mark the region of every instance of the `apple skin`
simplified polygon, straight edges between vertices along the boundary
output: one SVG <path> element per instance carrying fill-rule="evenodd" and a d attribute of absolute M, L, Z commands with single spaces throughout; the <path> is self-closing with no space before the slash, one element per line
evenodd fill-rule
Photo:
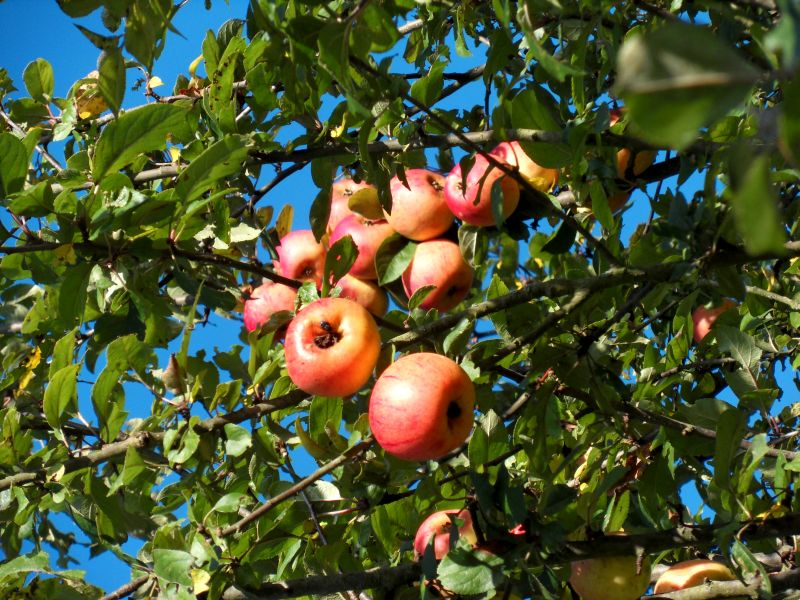
<path fill-rule="evenodd" d="M 436 560 L 441 560 L 448 552 L 450 548 L 450 533 L 453 523 L 449 515 L 455 515 L 459 519 L 463 520 L 463 524 L 458 529 L 458 535 L 466 540 L 473 547 L 477 545 L 477 536 L 475 532 L 470 512 L 467 508 L 460 511 L 456 509 L 451 509 L 432 513 L 421 523 L 415 535 L 414 544 L 415 555 L 418 559 L 423 556 L 432 535 L 435 556 Z"/>
<path fill-rule="evenodd" d="M 374 385 L 370 399 L 368 415 L 371 429 L 379 445 L 388 453 L 405 460 L 420 461 L 439 458 L 463 444 L 472 429 L 475 400 L 474 386 L 465 371 L 449 357 L 433 353 L 416 353 L 403 356 L 384 370 Z"/>
<path fill-rule="evenodd" d="M 336 284 L 342 291 L 339 297 L 347 298 L 356 302 L 367 309 L 372 314 L 378 316 L 383 316 L 387 312 L 388 306 L 388 298 L 385 291 L 372 281 L 362 280 L 348 274 L 341 278 Z"/>
<path fill-rule="evenodd" d="M 696 307 L 692 314 L 693 328 L 693 338 L 696 343 L 700 343 L 708 334 L 717 318 L 725 312 L 737 306 L 733 301 L 726 299 L 721 305 L 710 309 L 703 306 Z"/>
<path fill-rule="evenodd" d="M 302 281 L 312 281 L 316 283 L 317 287 L 321 287 L 326 253 L 325 247 L 316 240 L 311 230 L 295 230 L 285 235 L 277 246 L 278 260 L 274 262 L 276 271 L 285 277 Z"/>
<path fill-rule="evenodd" d="M 622 148 L 617 152 L 616 161 L 617 176 L 621 179 L 628 181 L 628 170 L 631 168 L 631 172 L 634 176 L 638 176 L 648 168 L 654 162 L 657 152 L 650 150 L 635 153 L 629 148 Z M 610 126 L 614 125 L 622 119 L 623 114 L 623 110 L 619 108 L 615 108 L 610 110 Z M 631 160 L 633 160 L 633 165 L 631 166 Z"/>
<path fill-rule="evenodd" d="M 288 326 L 285 341 L 285 361 L 289 376 L 296 386 L 307 393 L 322 396 L 348 396 L 359 390 L 369 379 L 374 369 L 380 350 L 380 337 L 378 329 L 372 317 L 366 309 L 354 301 L 344 298 L 323 298 L 310 303 L 300 310 Z"/>
<path fill-rule="evenodd" d="M 435 308 L 441 311 L 447 311 L 459 304 L 469 293 L 473 279 L 473 270 L 464 259 L 458 244 L 446 239 L 436 239 L 420 243 L 416 248 L 413 259 L 402 275 L 402 282 L 406 293 L 409 298 L 419 289 L 428 285 L 435 285 L 436 289 L 430 292 L 420 306 L 425 310 Z"/>
<path fill-rule="evenodd" d="M 355 213 L 352 212 L 349 207 L 349 200 L 351 196 L 361 189 L 374 188 L 372 185 L 362 181 L 357 183 L 351 179 L 343 179 L 333 183 L 331 190 L 331 201 L 330 212 L 327 225 L 327 230 L 330 234 L 344 218 Z"/>
<path fill-rule="evenodd" d="M 270 281 L 266 281 L 252 292 L 249 299 L 245 301 L 243 310 L 244 316 L 244 325 L 248 332 L 252 332 L 268 322 L 271 316 L 280 311 L 294 311 L 297 290 L 288 286 Z"/>
<path fill-rule="evenodd" d="M 651 569 L 649 559 L 645 559 L 640 573 L 637 575 L 636 556 L 613 556 L 575 561 L 571 563 L 571 570 L 570 583 L 575 591 L 579 594 L 582 600 L 635 600 L 644 594 L 649 586 Z"/>
<path fill-rule="evenodd" d="M 511 165 L 517 167 L 521 176 L 540 192 L 547 193 L 553 189 L 558 182 L 559 174 L 558 170 L 543 167 L 536 163 L 524 150 L 518 141 L 501 142 L 489 153 Z"/>
<path fill-rule="evenodd" d="M 726 565 L 715 561 L 704 559 L 696 559 L 677 563 L 665 571 L 659 578 L 654 587 L 654 594 L 667 593 L 701 585 L 707 581 L 733 581 L 737 578 Z"/>
<path fill-rule="evenodd" d="M 466 179 L 466 186 L 462 187 L 462 173 L 460 164 L 456 165 L 447 176 L 445 184 L 445 201 L 453 214 L 467 224 L 478 226 L 492 226 L 497 224 L 492 211 L 491 190 L 495 181 L 502 178 L 500 183 L 503 196 L 503 213 L 505 218 L 514 212 L 518 204 L 520 195 L 517 182 L 498 168 L 491 165 L 485 154 L 477 154 L 473 165 Z"/>
<path fill-rule="evenodd" d="M 453 222 L 454 217 L 444 200 L 445 176 L 426 169 L 409 169 L 405 173 L 409 188 L 396 176 L 390 180 L 390 189 L 392 200 L 391 213 L 384 213 L 389 224 L 400 234 L 415 241 L 425 241 L 439 236 L 448 230 Z"/>
<path fill-rule="evenodd" d="M 330 246 L 347 235 L 351 236 L 358 250 L 358 257 L 348 273 L 358 278 L 375 280 L 378 276 L 375 266 L 375 257 L 380 246 L 384 240 L 395 232 L 386 220 L 371 221 L 355 213 L 344 218 L 337 226 L 330 237 Z"/>

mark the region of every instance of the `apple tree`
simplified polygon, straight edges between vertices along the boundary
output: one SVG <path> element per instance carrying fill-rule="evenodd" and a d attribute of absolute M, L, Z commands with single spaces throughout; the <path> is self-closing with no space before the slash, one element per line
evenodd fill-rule
<path fill-rule="evenodd" d="M 204 36 L 198 62 L 164 94 L 153 79 L 157 59 L 174 34 L 170 22 L 186 3 L 167 0 L 59 0 L 62 10 L 75 19 L 100 10 L 105 29 L 84 32 L 98 48 L 98 71 L 55 98 L 53 67 L 43 58 L 30 63 L 19 82 L 0 69 L 0 130 L 2 405 L 0 412 L 0 595 L 4 598 L 117 598 L 462 597 L 611 598 L 613 574 L 623 576 L 618 598 L 637 598 L 667 565 L 708 556 L 724 562 L 731 579 L 659 598 L 793 597 L 800 585 L 795 553 L 800 524 L 797 379 L 799 314 L 800 6 L 796 0 L 512 0 L 417 2 L 413 0 L 251 0 L 245 13 Z M 377 310 L 374 356 L 355 343 L 334 378 L 365 372 L 354 393 L 323 385 L 309 394 L 285 366 L 300 307 L 343 292 L 338 281 L 368 249 L 351 231 L 334 238 L 328 228 L 338 181 L 359 183 L 344 209 L 374 227 L 422 167 L 444 180 L 444 192 L 463 196 L 438 236 L 460 252 L 423 252 L 426 242 L 390 232 L 377 243 L 366 265 L 390 310 Z M 475 388 L 466 435 L 443 450 L 398 456 L 379 444 L 370 426 L 370 398 L 377 377 L 400 357 L 426 351 L 451 358 Z M 383 435 L 406 436 L 427 447 L 418 417 L 446 391 L 437 360 L 427 360 L 403 417 L 380 421 Z M 88 584 L 73 555 L 77 542 L 118 557 L 131 582 L 114 591 Z M 289 232 L 307 229 L 323 250 L 320 273 L 286 273 L 293 252 L 277 250 Z M 262 311 L 253 327 L 243 327 L 242 312 L 268 281 L 290 288 L 289 306 Z M 455 295 L 455 281 L 426 285 L 456 261 L 464 261 L 470 280 L 449 305 L 429 302 L 442 288 Z M 443 545 L 426 532 L 415 554 L 416 529 L 430 514 L 447 509 Z M 313 182 L 317 195 L 293 204 L 275 190 L 300 179 Z M 426 210 L 438 187 L 412 197 L 410 212 Z M 425 275 L 410 290 L 405 279 L 414 258 Z M 221 347 L 213 334 L 224 329 L 238 341 Z M 498 149 L 501 142 L 516 142 L 516 162 Z M 550 175 L 530 174 L 530 160 Z M 345 342 L 330 331 L 324 345 Z"/>

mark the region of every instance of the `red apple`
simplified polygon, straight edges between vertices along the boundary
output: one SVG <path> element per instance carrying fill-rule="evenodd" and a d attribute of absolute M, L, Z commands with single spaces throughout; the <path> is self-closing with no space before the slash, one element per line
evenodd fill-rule
<path fill-rule="evenodd" d="M 453 525 L 450 515 L 454 515 L 464 523 L 458 527 L 458 535 L 463 538 L 474 547 L 477 543 L 477 538 L 474 528 L 471 515 L 469 509 L 458 510 L 452 509 L 435 512 L 428 516 L 421 524 L 416 533 L 414 541 L 415 556 L 418 558 L 423 556 L 426 548 L 433 538 L 435 558 L 440 561 L 450 549 L 451 530 Z"/>
<path fill-rule="evenodd" d="M 571 570 L 570 583 L 575 591 L 579 594 L 582 600 L 635 600 L 641 597 L 649 586 L 651 568 L 649 559 L 646 558 L 637 573 L 637 557 L 632 556 L 613 556 L 575 561 L 571 563 Z"/>
<path fill-rule="evenodd" d="M 358 250 L 358 257 L 348 273 L 361 279 L 378 279 L 374 261 L 378 250 L 384 240 L 395 232 L 386 220 L 372 221 L 353 213 L 342 220 L 330 236 L 330 246 L 347 235 L 351 236 Z"/>
<path fill-rule="evenodd" d="M 254 290 L 244 304 L 244 324 L 248 332 L 254 331 L 269 321 L 272 315 L 280 311 L 294 311 L 297 290 L 288 286 L 270 281 L 267 281 Z"/>
<path fill-rule="evenodd" d="M 387 452 L 402 459 L 414 461 L 436 459 L 461 446 L 467 438 L 472 428 L 475 399 L 475 391 L 471 380 L 462 368 L 448 357 L 433 353 L 414 353 L 402 357 L 385 369 L 373 387 L 368 410 L 371 429 L 379 445 Z"/>
<path fill-rule="evenodd" d="M 633 163 L 631 170 L 632 175 L 637 176 L 643 172 L 654 162 L 656 155 L 656 151 L 647 150 L 634 153 L 630 148 L 622 148 L 617 152 L 616 159 L 616 165 L 617 175 L 620 179 L 629 180 L 628 171 L 631 166 L 631 159 Z M 615 108 L 610 110 L 610 125 L 613 126 L 622 119 L 623 111 L 619 108 Z"/>
<path fill-rule="evenodd" d="M 692 312 L 693 330 L 693 337 L 695 342 L 699 343 L 706 337 L 717 318 L 723 313 L 737 306 L 732 300 L 725 299 L 720 306 L 712 308 L 707 308 L 703 306 L 698 307 Z"/>
<path fill-rule="evenodd" d="M 390 188 L 392 199 L 391 213 L 385 213 L 387 220 L 394 230 L 406 237 L 416 241 L 423 241 L 437 237 L 448 230 L 453 221 L 453 215 L 444 200 L 444 191 L 445 177 L 428 169 L 410 169 L 405 172 L 408 187 L 396 176 L 391 179 Z"/>
<path fill-rule="evenodd" d="M 558 182 L 559 170 L 542 167 L 529 157 L 518 141 L 501 143 L 489 153 L 517 168 L 521 176 L 540 192 L 546 193 L 552 190 Z"/>
<path fill-rule="evenodd" d="M 347 298 L 356 302 L 367 309 L 372 314 L 378 316 L 383 316 L 386 312 L 388 308 L 388 300 L 386 292 L 380 288 L 377 284 L 372 281 L 361 280 L 351 275 L 346 275 L 335 284 L 342 289 L 340 297 Z"/>
<path fill-rule="evenodd" d="M 316 240 L 311 230 L 297 230 L 284 235 L 276 249 L 279 259 L 274 262 L 276 271 L 285 277 L 305 281 L 312 281 L 316 283 L 317 287 L 321 287 L 326 253 L 324 246 Z"/>
<path fill-rule="evenodd" d="M 496 225 L 496 221 L 492 211 L 492 187 L 499 179 L 503 197 L 503 211 L 504 217 L 508 217 L 517 207 L 519 200 L 519 188 L 517 182 L 498 168 L 493 166 L 484 154 L 477 154 L 473 165 L 466 177 L 466 186 L 463 182 L 461 167 L 458 163 L 447 176 L 445 184 L 445 200 L 453 214 L 467 224 L 479 226 L 487 226 Z"/>
<path fill-rule="evenodd" d="M 732 571 L 725 565 L 715 561 L 704 559 L 696 559 L 678 563 L 672 566 L 661 575 L 655 585 L 653 594 L 667 593 L 701 585 L 707 581 L 732 581 L 736 579 Z"/>
<path fill-rule="evenodd" d="M 406 293 L 409 298 L 420 288 L 431 285 L 436 286 L 419 306 L 425 310 L 436 308 L 441 311 L 447 311 L 459 304 L 468 295 L 473 279 L 473 270 L 463 257 L 458 244 L 446 239 L 436 239 L 420 243 L 416 248 L 413 259 L 402 275 L 402 282 Z"/>
<path fill-rule="evenodd" d="M 288 326 L 285 343 L 285 361 L 289 376 L 298 388 L 308 393 L 323 396 L 348 396 L 359 390 L 369 379 L 377 361 L 380 348 L 380 337 L 377 326 L 368 311 L 356 302 L 345 298 L 323 298 L 310 303 L 300 310 Z"/>
<path fill-rule="evenodd" d="M 331 199 L 330 214 L 328 220 L 327 227 L 328 233 L 332 232 L 341 221 L 346 217 L 354 213 L 349 208 L 349 200 L 351 196 L 361 189 L 374 188 L 375 187 L 363 181 L 358 183 L 350 179 L 343 179 L 333 183 L 331 190 Z"/>

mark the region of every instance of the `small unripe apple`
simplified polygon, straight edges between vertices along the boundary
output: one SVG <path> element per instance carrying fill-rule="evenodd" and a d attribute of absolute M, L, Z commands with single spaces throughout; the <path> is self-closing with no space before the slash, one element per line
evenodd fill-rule
<path fill-rule="evenodd" d="M 467 438 L 472 428 L 475 399 L 475 391 L 472 382 L 464 370 L 450 358 L 439 354 L 422 352 L 403 356 L 384 370 L 373 387 L 369 405 L 369 420 L 371 429 L 379 445 L 387 452 L 402 459 L 413 461 L 436 459 L 459 447 Z"/>
<path fill-rule="evenodd" d="M 454 217 L 444 200 L 445 177 L 428 169 L 411 169 L 404 172 L 408 187 L 396 176 L 391 179 L 390 188 L 392 199 L 391 213 L 385 213 L 387 220 L 394 230 L 407 238 L 417 241 L 429 240 L 446 232 L 452 224 Z"/>
<path fill-rule="evenodd" d="M 422 242 L 416 247 L 413 259 L 402 275 L 402 282 L 406 293 L 409 298 L 420 288 L 431 285 L 436 286 L 419 306 L 426 310 L 433 308 L 444 311 L 450 310 L 461 302 L 468 294 L 473 280 L 473 269 L 464 259 L 458 244 L 446 239 L 436 239 Z"/>
<path fill-rule="evenodd" d="M 732 581 L 737 578 L 726 565 L 715 561 L 704 559 L 696 559 L 677 563 L 665 571 L 659 578 L 654 587 L 654 594 L 667 593 L 701 585 L 707 581 Z"/>
<path fill-rule="evenodd" d="M 518 141 L 501 143 L 489 153 L 513 166 L 517 167 L 521 176 L 536 189 L 541 192 L 547 193 L 553 189 L 558 182 L 559 174 L 558 170 L 543 167 L 536 163 L 524 150 Z"/>
<path fill-rule="evenodd" d="M 352 196 L 360 190 L 370 188 L 374 189 L 375 187 L 363 181 L 358 183 L 350 179 L 343 179 L 333 183 L 331 190 L 331 201 L 330 212 L 327 225 L 327 230 L 330 234 L 344 218 L 350 215 L 354 214 L 349 207 L 349 201 Z"/>
<path fill-rule="evenodd" d="M 377 273 L 375 265 L 375 257 L 383 241 L 395 232 L 386 220 L 373 221 L 356 214 L 352 214 L 344 218 L 338 225 L 330 236 L 330 246 L 347 235 L 351 236 L 358 251 L 358 256 L 350 270 L 350 274 L 361 279 L 377 279 Z"/>
<path fill-rule="evenodd" d="M 447 176 L 445 184 L 445 200 L 453 214 L 467 224 L 478 226 L 489 226 L 496 225 L 496 220 L 492 210 L 492 186 L 499 180 L 503 201 L 503 214 L 505 219 L 514 212 L 518 204 L 520 195 L 518 184 L 513 178 L 491 164 L 485 154 L 477 154 L 473 165 L 467 175 L 465 185 L 460 164 L 456 165 Z"/>
<path fill-rule="evenodd" d="M 575 591 L 579 594 L 582 600 L 635 600 L 641 597 L 649 586 L 651 567 L 649 559 L 645 558 L 640 570 L 637 573 L 637 560 L 635 556 L 612 556 L 575 561 L 571 563 L 571 570 L 570 583 Z"/>
<path fill-rule="evenodd" d="M 380 336 L 374 320 L 366 309 L 354 301 L 344 298 L 323 298 L 310 303 L 300 310 L 288 326 L 285 342 L 285 361 L 289 376 L 298 388 L 308 393 L 323 396 L 348 396 L 359 390 L 369 379 L 375 366 L 380 350 Z"/>
<path fill-rule="evenodd" d="M 270 281 L 267 281 L 254 290 L 244 304 L 244 325 L 248 332 L 254 331 L 269 321 L 270 317 L 274 314 L 281 311 L 294 311 L 297 290 L 288 286 Z"/>
<path fill-rule="evenodd" d="M 732 301 L 726 298 L 721 305 L 713 308 L 707 308 L 703 306 L 696 307 L 692 314 L 693 328 L 693 338 L 696 343 L 700 343 L 710 331 L 714 323 L 720 315 L 736 306 L 736 304 Z"/>
<path fill-rule="evenodd" d="M 347 298 L 356 302 L 367 309 L 372 314 L 378 316 L 383 316 L 386 312 L 388 308 L 388 300 L 386 292 L 378 286 L 375 282 L 359 279 L 348 274 L 341 278 L 335 285 L 342 289 L 341 293 L 339 297 Z"/>
<path fill-rule="evenodd" d="M 453 524 L 450 515 L 454 515 L 464 523 L 458 527 L 458 535 L 474 547 L 478 542 L 469 509 L 458 510 L 452 509 L 435 512 L 428 516 L 420 525 L 415 535 L 414 544 L 415 556 L 418 558 L 423 556 L 426 548 L 433 538 L 434 555 L 437 560 L 441 560 L 448 552 L 450 548 L 451 531 Z"/>
<path fill-rule="evenodd" d="M 276 249 L 279 257 L 275 264 L 276 272 L 285 277 L 302 281 L 312 281 L 321 288 L 326 252 L 324 246 L 316 240 L 311 230 L 296 230 L 284 235 Z"/>

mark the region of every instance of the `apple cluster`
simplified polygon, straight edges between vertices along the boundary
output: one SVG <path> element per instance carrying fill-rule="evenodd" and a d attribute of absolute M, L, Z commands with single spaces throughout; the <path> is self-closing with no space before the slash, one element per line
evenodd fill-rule
<path fill-rule="evenodd" d="M 382 342 L 374 317 L 385 315 L 389 301 L 386 292 L 377 283 L 376 257 L 383 242 L 396 233 L 416 243 L 414 255 L 400 279 L 408 299 L 424 287 L 428 292 L 420 304 L 421 309 L 451 310 L 465 299 L 473 284 L 473 270 L 465 260 L 458 244 L 445 236 L 456 218 L 475 227 L 496 225 L 492 198 L 494 186 L 500 186 L 504 216 L 512 214 L 519 201 L 519 184 L 492 161 L 500 161 L 519 170 L 521 175 L 541 189 L 552 189 L 559 172 L 541 168 L 525 154 L 518 142 L 502 142 L 488 155 L 478 154 L 466 173 L 459 164 L 446 176 L 427 169 L 410 169 L 390 180 L 391 210 L 381 209 L 374 186 L 346 179 L 333 183 L 326 235 L 319 241 L 310 230 L 292 231 L 281 238 L 276 248 L 275 271 L 281 276 L 323 288 L 327 252 L 337 242 L 349 236 L 358 253 L 347 274 L 332 283 L 340 288 L 339 296 L 318 299 L 302 307 L 292 316 L 297 304 L 297 289 L 269 280 L 253 290 L 244 305 L 244 324 L 250 333 L 266 325 L 275 330 L 290 318 L 287 328 L 278 331 L 284 338 L 286 368 L 290 378 L 302 391 L 320 396 L 349 396 L 363 388 L 374 372 Z M 404 460 L 416 461 L 439 458 L 463 444 L 472 429 L 475 400 L 475 389 L 468 375 L 456 362 L 442 355 L 420 352 L 400 357 L 380 374 L 372 389 L 369 406 L 369 421 L 374 437 L 385 451 Z"/>

